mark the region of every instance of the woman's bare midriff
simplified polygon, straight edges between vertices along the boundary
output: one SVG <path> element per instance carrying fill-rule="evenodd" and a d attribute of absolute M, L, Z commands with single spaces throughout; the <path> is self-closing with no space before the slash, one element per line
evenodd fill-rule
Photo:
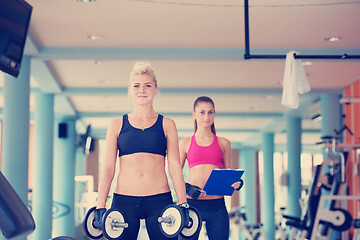
<path fill-rule="evenodd" d="M 127 155 L 121 157 L 120 160 L 119 173 L 117 179 L 117 183 L 115 192 L 119 194 L 137 196 L 148 196 L 163 193 L 169 192 L 170 190 L 168 183 L 167 176 L 165 170 L 165 158 L 160 155 L 145 153 L 137 153 L 133 154 Z"/>
<path fill-rule="evenodd" d="M 217 169 L 220 168 L 216 166 L 211 164 L 203 164 L 192 167 L 189 171 L 189 183 L 193 185 L 195 185 L 201 188 L 202 189 L 205 185 L 207 181 L 207 180 L 211 173 L 213 169 Z M 223 196 L 211 195 L 207 195 L 197 198 L 200 199 L 214 199 L 223 198 Z M 191 197 L 187 195 L 188 198 L 192 198 Z"/>

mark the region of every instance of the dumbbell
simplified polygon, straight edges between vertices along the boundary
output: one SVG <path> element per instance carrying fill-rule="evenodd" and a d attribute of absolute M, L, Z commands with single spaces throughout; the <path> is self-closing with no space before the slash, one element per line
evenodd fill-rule
<path fill-rule="evenodd" d="M 94 212 L 97 207 L 92 207 L 87 213 L 84 220 L 83 224 L 84 230 L 87 236 L 92 239 L 100 239 L 104 234 L 107 239 L 114 240 L 116 239 L 119 240 L 124 232 L 128 228 L 128 224 L 124 216 L 119 210 L 111 209 L 107 210 L 103 216 L 102 219 L 101 229 L 95 228 L 93 224 L 94 220 Z"/>
<path fill-rule="evenodd" d="M 168 238 L 176 237 L 180 234 L 184 238 L 190 238 L 199 232 L 200 232 L 202 226 L 202 222 L 200 214 L 196 208 L 192 207 L 188 207 L 189 215 L 189 222 L 186 226 L 186 221 L 181 207 L 173 204 L 172 204 L 165 207 L 161 213 L 160 217 L 158 219 L 159 224 L 162 234 Z"/>

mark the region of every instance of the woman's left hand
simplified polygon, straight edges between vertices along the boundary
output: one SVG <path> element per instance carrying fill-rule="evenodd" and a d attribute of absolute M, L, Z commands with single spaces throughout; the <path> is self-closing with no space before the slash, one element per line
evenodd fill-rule
<path fill-rule="evenodd" d="M 244 184 L 243 180 L 241 178 L 240 181 L 234 183 L 232 186 L 235 190 L 239 191 L 242 187 Z"/>

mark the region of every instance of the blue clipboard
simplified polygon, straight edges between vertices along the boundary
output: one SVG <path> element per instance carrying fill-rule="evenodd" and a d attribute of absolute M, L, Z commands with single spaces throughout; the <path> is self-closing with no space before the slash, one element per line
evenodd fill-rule
<path fill-rule="evenodd" d="M 205 192 L 206 190 L 206 195 L 211 195 L 230 196 L 234 193 L 234 188 L 230 185 L 232 185 L 236 182 L 240 181 L 241 178 L 244 172 L 243 170 L 223 169 L 213 169 L 203 189 Z"/>

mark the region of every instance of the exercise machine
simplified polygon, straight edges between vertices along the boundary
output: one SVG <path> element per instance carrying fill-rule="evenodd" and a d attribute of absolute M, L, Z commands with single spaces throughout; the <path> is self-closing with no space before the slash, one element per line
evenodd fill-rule
<path fill-rule="evenodd" d="M 241 207 L 240 208 L 236 208 L 232 209 L 229 213 L 229 218 L 235 226 L 237 226 L 244 234 L 247 240 L 267 240 L 265 232 L 262 223 L 252 224 L 250 224 L 246 223 L 247 219 L 246 217 L 245 208 Z"/>

